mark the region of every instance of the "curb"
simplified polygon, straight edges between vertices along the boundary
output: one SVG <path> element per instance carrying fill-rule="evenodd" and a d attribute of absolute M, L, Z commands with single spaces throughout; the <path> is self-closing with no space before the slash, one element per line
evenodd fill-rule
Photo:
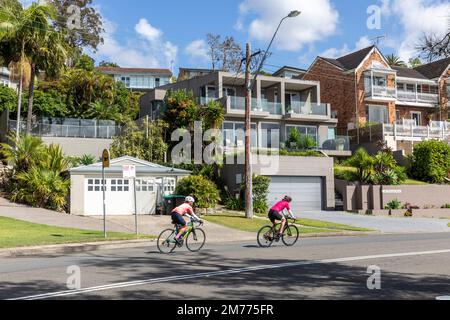
<path fill-rule="evenodd" d="M 130 248 L 135 248 L 151 246 L 156 246 L 156 239 L 144 239 L 140 240 L 107 241 L 85 243 L 65 244 L 50 245 L 40 246 L 0 249 L 0 258 L 10 258 L 34 256 L 49 254 L 68 254 L 81 253 L 102 250 L 106 250 Z M 300 234 L 300 239 L 305 238 L 325 238 L 332 237 L 355 236 L 359 236 L 381 234 L 380 232 L 339 232 L 335 233 Z M 243 242 L 255 240 L 256 239 L 243 239 L 241 240 L 223 240 L 209 241 L 209 243 L 219 243 L 226 244 L 226 243 L 242 241 Z"/>

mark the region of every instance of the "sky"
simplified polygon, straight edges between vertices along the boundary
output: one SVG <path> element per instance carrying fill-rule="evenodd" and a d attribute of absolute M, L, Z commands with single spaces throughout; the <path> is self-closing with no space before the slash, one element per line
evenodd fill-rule
<path fill-rule="evenodd" d="M 418 41 L 425 32 L 443 36 L 450 24 L 450 2 L 441 0 L 220 0 L 163 0 L 93 0 L 93 4 L 103 17 L 105 30 L 104 36 L 105 43 L 99 47 L 97 52 L 87 52 L 98 61 L 105 60 L 114 62 L 123 67 L 139 67 L 172 68 L 176 74 L 179 67 L 210 68 L 211 64 L 207 56 L 206 33 L 213 33 L 233 37 L 245 49 L 245 42 L 250 42 L 253 49 L 266 48 L 280 20 L 292 10 L 301 10 L 301 16 L 284 20 L 271 50 L 272 54 L 264 68 L 267 72 L 272 72 L 285 65 L 307 69 L 318 55 L 332 58 L 338 57 L 373 44 L 376 37 L 380 37 L 378 45 L 385 55 L 393 53 L 401 57 L 405 61 L 418 56 L 416 48 Z"/>

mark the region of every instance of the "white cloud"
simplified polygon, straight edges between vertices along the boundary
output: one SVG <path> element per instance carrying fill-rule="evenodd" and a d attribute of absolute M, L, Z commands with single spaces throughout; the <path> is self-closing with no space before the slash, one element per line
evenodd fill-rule
<path fill-rule="evenodd" d="M 199 61 L 204 62 L 209 59 L 207 46 L 205 41 L 203 40 L 194 40 L 185 48 L 184 52 L 193 60 L 201 60 Z"/>
<path fill-rule="evenodd" d="M 160 68 L 170 68 L 173 62 L 175 62 L 178 54 L 178 47 L 170 42 L 163 39 L 163 32 L 153 26 L 145 19 L 140 19 L 134 29 L 138 36 L 142 39 L 141 41 L 131 40 L 121 43 L 116 38 L 116 26 L 111 22 L 104 18 L 104 23 L 105 33 L 103 34 L 104 40 L 104 44 L 99 47 L 96 56 L 101 59 L 107 59 L 118 64 L 123 67 L 137 67 Z"/>
<path fill-rule="evenodd" d="M 319 54 L 319 56 L 330 58 L 337 58 L 348 54 L 352 52 L 360 50 L 364 48 L 366 48 L 372 45 L 372 43 L 368 37 L 367 36 L 363 36 L 359 38 L 359 39 L 355 44 L 354 48 L 352 49 L 351 49 L 346 42 L 341 48 L 330 48 Z"/>
<path fill-rule="evenodd" d="M 420 41 L 421 37 L 425 34 L 435 34 L 442 37 L 448 29 L 448 16 L 450 13 L 450 3 L 438 0 L 392 0 L 388 1 L 387 8 L 383 12 L 386 18 L 390 18 L 396 21 L 402 29 L 402 33 L 398 42 L 397 49 L 397 54 L 402 60 L 407 61 L 412 57 L 416 57 L 418 53 L 416 48 Z"/>
<path fill-rule="evenodd" d="M 150 41 L 154 41 L 159 40 L 163 33 L 162 31 L 158 29 L 153 27 L 146 19 L 142 18 L 135 27 L 135 31 L 143 37 Z"/>
<path fill-rule="evenodd" d="M 270 0 L 245 0 L 239 6 L 240 14 L 235 27 L 240 28 L 247 27 L 250 37 L 264 42 L 269 42 L 273 34 L 281 19 L 293 10 L 298 10 L 302 11 L 301 16 L 286 19 L 278 34 L 274 45 L 279 49 L 292 51 L 296 51 L 300 49 L 306 44 L 310 44 L 323 39 L 328 36 L 332 35 L 336 32 L 339 16 L 338 12 L 332 5 L 330 0 L 280 0 L 276 1 Z M 245 27 L 244 18 L 252 15 L 251 21 Z"/>

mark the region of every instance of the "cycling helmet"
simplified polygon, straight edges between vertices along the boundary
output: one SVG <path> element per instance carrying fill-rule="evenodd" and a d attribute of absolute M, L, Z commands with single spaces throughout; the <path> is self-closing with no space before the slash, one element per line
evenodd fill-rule
<path fill-rule="evenodd" d="M 283 200 L 284 200 L 288 202 L 292 202 L 292 198 L 289 196 L 285 196 Z"/>
<path fill-rule="evenodd" d="M 195 199 L 193 197 L 189 196 L 185 198 L 185 202 L 194 203 L 195 201 Z"/>

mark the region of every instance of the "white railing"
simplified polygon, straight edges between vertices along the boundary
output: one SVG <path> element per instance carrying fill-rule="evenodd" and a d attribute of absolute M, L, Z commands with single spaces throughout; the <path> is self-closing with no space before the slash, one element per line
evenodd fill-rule
<path fill-rule="evenodd" d="M 373 85 L 371 88 L 371 91 L 367 94 L 376 97 L 396 98 L 396 90 L 395 88 L 391 88 L 384 86 L 377 86 Z"/>
<path fill-rule="evenodd" d="M 445 140 L 450 137 L 450 123 L 444 123 L 444 126 L 419 126 L 412 124 L 408 125 L 396 124 L 383 124 L 383 132 L 384 136 L 389 136 L 398 137 L 402 139 L 408 139 L 421 140 L 434 139 Z"/>
<path fill-rule="evenodd" d="M 50 124 L 36 123 L 32 125 L 31 134 L 36 136 L 45 137 L 59 137 L 82 138 L 112 139 L 120 134 L 122 129 L 120 126 L 94 126 L 86 125 L 88 126 L 56 124 Z M 9 120 L 9 130 L 15 131 L 17 127 L 17 120 Z M 26 121 L 21 121 L 20 126 L 21 128 L 21 132 L 26 132 Z"/>
<path fill-rule="evenodd" d="M 397 99 L 401 101 L 410 102 L 433 103 L 438 103 L 438 94 L 423 93 L 404 91 L 398 91 L 397 94 Z"/>

